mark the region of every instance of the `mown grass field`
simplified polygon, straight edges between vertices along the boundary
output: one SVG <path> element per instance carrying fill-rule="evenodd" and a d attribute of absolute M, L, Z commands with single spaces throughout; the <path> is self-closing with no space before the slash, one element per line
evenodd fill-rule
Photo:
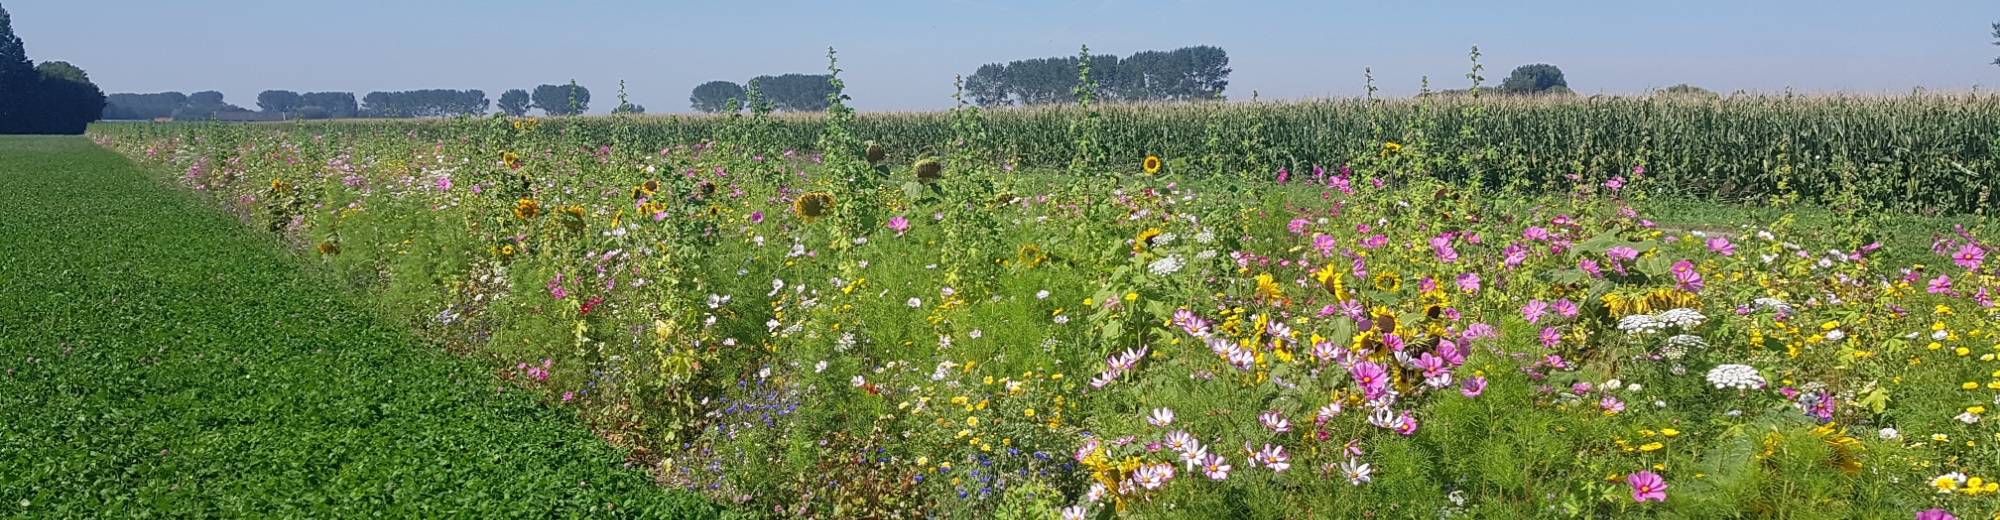
<path fill-rule="evenodd" d="M 662 490 L 566 412 L 540 406 L 533 397 L 497 382 L 487 367 L 426 346 L 407 331 L 359 308 L 270 239 L 193 197 L 142 174 L 125 159 L 80 137 L 0 137 L 0 317 L 0 497 L 0 516 L 55 518 L 116 517 L 454 517 L 711 516 L 716 509 L 691 495 Z"/>

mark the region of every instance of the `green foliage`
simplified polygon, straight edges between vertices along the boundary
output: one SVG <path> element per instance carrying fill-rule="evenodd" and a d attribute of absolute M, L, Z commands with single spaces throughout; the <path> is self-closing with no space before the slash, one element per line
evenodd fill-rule
<path fill-rule="evenodd" d="M 793 73 L 775 76 L 759 76 L 751 80 L 759 84 L 763 97 L 775 110 L 791 112 L 819 112 L 828 110 L 833 104 L 831 96 L 835 94 L 832 85 L 833 77 L 827 74 L 813 75 Z M 851 99 L 843 96 L 842 100 Z"/>
<path fill-rule="evenodd" d="M 744 86 L 728 81 L 719 80 L 703 83 L 694 88 L 690 97 L 691 107 L 697 111 L 707 113 L 717 113 L 724 112 L 730 99 L 743 99 L 745 91 Z"/>
<path fill-rule="evenodd" d="M 272 113 L 290 113 L 304 106 L 304 98 L 296 92 L 279 90 L 267 90 L 258 95 L 258 106 L 261 111 Z"/>
<path fill-rule="evenodd" d="M 13 209 L 0 214 L 0 248 L 17 252 L 0 258 L 0 356 L 6 359 L 0 385 L 0 465 L 8 468 L 0 496 L 8 515 L 51 518 L 140 517 L 345 517 L 372 516 L 518 518 L 581 517 L 695 518 L 720 516 L 721 509 L 688 493 L 659 489 L 643 471 L 621 468 L 626 454 L 606 447 L 569 413 L 538 405 L 533 395 L 497 382 L 486 365 L 432 349 L 326 277 L 231 216 L 186 197 L 83 138 L 0 137 L 0 204 Z"/>
<path fill-rule="evenodd" d="M 525 117 L 532 106 L 531 97 L 527 91 L 520 89 L 511 89 L 506 91 L 499 97 L 496 108 L 506 115 L 513 117 Z"/>
<path fill-rule="evenodd" d="M 1114 55 L 1090 56 L 1096 82 L 1091 93 L 1106 101 L 1142 102 L 1147 101 L 1200 101 L 1213 99 L 1226 89 L 1229 72 L 1227 53 L 1219 47 L 1195 46 L 1166 51 L 1141 51 L 1122 59 Z M 1074 99 L 1076 83 L 1072 79 L 1082 57 L 1036 59 L 983 65 L 965 80 L 971 99 L 981 107 L 1060 104 Z"/>
<path fill-rule="evenodd" d="M 1557 66 L 1546 64 L 1530 64 L 1515 68 L 1503 81 L 1499 89 L 1505 93 L 1528 94 L 1541 93 L 1557 87 L 1563 87 L 1567 90 L 1568 85 L 1561 70 Z"/>
<path fill-rule="evenodd" d="M 425 117 L 442 117 L 464 115 L 483 116 L 491 105 L 482 89 L 462 90 L 429 89 L 423 90 L 396 92 L 370 92 L 362 98 L 361 114 L 365 117 L 392 118 Z"/>
<path fill-rule="evenodd" d="M 88 123 L 101 119 L 105 105 L 105 96 L 89 79 L 84 71 L 66 62 L 45 62 L 37 66 L 28 59 L 23 42 L 12 30 L 11 17 L 4 8 L 0 8 L 0 134 L 81 134 Z"/>
<path fill-rule="evenodd" d="M 588 110 L 590 94 L 588 89 L 578 86 L 573 81 L 568 85 L 540 85 L 534 89 L 532 95 L 533 107 L 543 110 L 545 114 L 552 116 L 578 115 Z"/>

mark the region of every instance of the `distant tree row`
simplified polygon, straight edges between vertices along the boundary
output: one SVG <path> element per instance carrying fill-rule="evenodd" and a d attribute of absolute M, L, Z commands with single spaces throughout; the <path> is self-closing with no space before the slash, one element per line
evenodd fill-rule
<path fill-rule="evenodd" d="M 494 108 L 513 116 L 524 116 L 532 109 L 539 108 L 551 115 L 579 114 L 587 110 L 590 96 L 587 88 L 571 85 L 541 85 L 532 94 L 522 89 L 508 90 L 501 95 L 497 104 L 490 102 L 483 91 L 435 89 L 394 92 L 370 92 L 358 100 L 354 94 L 343 92 L 298 92 L 283 90 L 268 90 L 258 94 L 255 112 L 292 119 L 445 117 L 460 115 L 483 115 Z M 178 92 L 111 94 L 102 111 L 102 118 L 114 120 L 146 120 L 166 118 L 181 120 L 204 120 L 228 113 L 249 113 L 253 110 L 224 102 L 222 92 L 204 91 L 189 95 Z M 622 108 L 628 112 L 643 112 L 643 107 L 628 105 Z"/>
<path fill-rule="evenodd" d="M 1227 53 L 1219 47 L 1195 46 L 1166 51 L 1142 51 L 1122 59 L 1114 55 L 1095 55 L 1091 57 L 1090 77 L 1097 85 L 1096 98 L 1108 101 L 1185 101 L 1220 98 L 1227 86 L 1230 70 Z M 965 88 L 972 101 L 984 107 L 1054 104 L 1074 101 L 1080 58 L 1072 56 L 987 64 L 965 79 Z"/>
<path fill-rule="evenodd" d="M 830 105 L 829 96 L 833 94 L 830 75 L 813 75 L 792 73 L 776 76 L 765 75 L 752 78 L 750 82 L 756 84 L 761 101 L 771 110 L 780 111 L 807 112 L 825 111 Z M 693 90 L 690 100 L 693 108 L 698 111 L 712 113 L 725 111 L 729 99 L 737 99 L 741 108 L 747 108 L 747 86 L 720 80 L 699 85 Z"/>
<path fill-rule="evenodd" d="M 81 134 L 89 122 L 99 119 L 106 97 L 90 80 L 83 70 L 66 62 L 57 61 L 35 64 L 27 58 L 23 41 L 12 32 L 10 14 L 0 7 L 0 134 Z"/>

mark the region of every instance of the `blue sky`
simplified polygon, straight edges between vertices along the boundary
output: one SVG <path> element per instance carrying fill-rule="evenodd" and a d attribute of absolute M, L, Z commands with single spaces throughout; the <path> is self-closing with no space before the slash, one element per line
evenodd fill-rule
<path fill-rule="evenodd" d="M 2000 86 L 1990 25 L 2000 19 L 2000 3 L 1993 0 L 1855 1 L 1841 0 L 1504 1 L 1352 2 L 1182 0 L 1169 2 L 1012 0 L 687 2 L 470 0 L 117 0 L 1 0 L 35 61 L 66 60 L 85 68 L 107 92 L 222 90 L 230 102 L 249 107 L 262 89 L 357 92 L 430 88 L 483 89 L 494 99 L 504 90 L 574 80 L 591 89 L 596 113 L 612 108 L 619 79 L 626 80 L 631 99 L 655 113 L 687 112 L 690 88 L 708 80 L 824 70 L 826 46 L 838 47 L 853 104 L 864 111 L 949 107 L 953 74 L 969 74 L 982 63 L 1075 54 L 1080 43 L 1100 54 L 1207 44 L 1228 50 L 1234 71 L 1228 93 L 1232 99 L 1354 96 L 1363 92 L 1362 68 L 1371 67 L 1384 94 L 1413 94 L 1426 74 L 1435 88 L 1463 88 L 1468 46 L 1479 44 L 1491 83 L 1519 64 L 1545 62 L 1560 66 L 1577 92 L 1629 93 L 1685 82 L 1714 90 L 1901 92 L 1917 87 L 1947 91 Z"/>

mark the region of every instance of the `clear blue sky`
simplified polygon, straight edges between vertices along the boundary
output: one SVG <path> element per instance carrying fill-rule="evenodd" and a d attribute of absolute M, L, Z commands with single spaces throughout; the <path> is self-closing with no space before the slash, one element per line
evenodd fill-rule
<path fill-rule="evenodd" d="M 1686 82 L 1714 90 L 1901 92 L 1916 87 L 1947 91 L 2000 86 L 1990 25 L 2000 19 L 2000 0 L 1856 1 L 1852 0 L 1488 1 L 1370 2 L 1227 0 L 1136 1 L 954 0 L 855 2 L 773 0 L 704 2 L 463 0 L 1 0 L 34 61 L 65 60 L 83 67 L 106 92 L 223 91 L 231 103 L 254 107 L 254 95 L 265 89 L 356 92 L 433 88 L 482 89 L 492 98 L 507 89 L 576 80 L 593 91 L 593 112 L 614 107 L 617 82 L 625 79 L 632 100 L 655 113 L 687 111 L 690 88 L 711 79 L 743 80 L 759 74 L 822 73 L 826 46 L 838 47 L 854 106 L 866 111 L 949 107 L 953 74 L 969 74 L 983 63 L 1075 54 L 1080 43 L 1101 54 L 1206 44 L 1223 47 L 1231 56 L 1230 98 L 1289 98 L 1360 95 L 1363 67 L 1373 67 L 1378 86 L 1391 95 L 1414 93 L 1425 74 L 1436 88 L 1463 88 L 1469 45 L 1480 45 L 1492 83 L 1520 64 L 1544 62 L 1560 66 L 1575 91 L 1629 93 Z"/>

